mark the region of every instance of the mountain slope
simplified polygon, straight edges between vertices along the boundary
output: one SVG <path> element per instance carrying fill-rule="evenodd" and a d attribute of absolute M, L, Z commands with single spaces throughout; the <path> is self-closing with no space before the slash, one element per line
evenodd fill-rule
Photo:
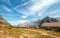
<path fill-rule="evenodd" d="M 48 17 L 43 18 L 40 23 L 40 26 L 38 27 L 41 27 L 43 23 L 48 23 L 49 21 L 49 23 L 53 22 L 51 23 L 55 22 L 59 22 L 58 21 L 56 18 L 52 18 L 47 16 Z"/>
<path fill-rule="evenodd" d="M 4 18 L 3 19 L 1 15 L 0 18 L 0 26 L 10 26 L 10 25 Z"/>

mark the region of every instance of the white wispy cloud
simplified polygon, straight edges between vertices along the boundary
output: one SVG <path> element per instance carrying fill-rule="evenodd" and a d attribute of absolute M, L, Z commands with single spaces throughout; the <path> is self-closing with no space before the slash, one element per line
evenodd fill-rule
<path fill-rule="evenodd" d="M 14 13 L 11 9 L 4 5 L 1 5 L 0 7 L 8 13 L 4 14 L 6 13 L 1 14 L 4 16 L 10 16 L 14 17 L 14 14 L 12 13 Z"/>
<path fill-rule="evenodd" d="M 60 15 L 56 15 L 53 17 L 57 18 L 60 18 Z"/>
<path fill-rule="evenodd" d="M 8 22 L 12 25 L 14 26 L 18 24 L 16 20 L 9 20 Z"/>
<path fill-rule="evenodd" d="M 27 18 L 27 16 L 21 16 L 21 18 Z"/>
<path fill-rule="evenodd" d="M 60 9 L 54 9 L 54 11 L 50 11 L 49 14 L 49 16 L 53 17 L 57 18 L 55 17 L 60 17 Z"/>
<path fill-rule="evenodd" d="M 46 10 L 49 6 L 57 2 L 59 0 L 40 0 L 42 1 L 36 0 L 32 6 L 30 7 L 28 11 L 33 14 L 37 13 L 38 11 L 38 14 L 44 11 L 44 8 Z"/>
<path fill-rule="evenodd" d="M 16 9 L 22 6 L 29 4 L 31 1 L 27 1 L 29 2 L 26 2 L 22 4 L 15 7 L 14 9 Z"/>
<path fill-rule="evenodd" d="M 0 0 L 0 1 L 5 2 L 9 1 L 7 0 Z"/>
<path fill-rule="evenodd" d="M 32 0 L 34 1 L 30 0 L 33 2 L 33 5 L 32 5 L 26 9 L 21 8 L 23 9 L 17 9 L 17 11 L 18 11 L 27 16 L 27 17 L 30 16 L 35 16 L 37 13 L 37 16 L 39 16 L 43 15 L 46 10 L 47 10 L 49 6 L 53 5 L 53 4 L 58 2 L 60 0 Z M 23 6 L 24 6 L 24 5 L 23 4 Z"/>
<path fill-rule="evenodd" d="M 12 14 L 0 14 L 3 16 L 14 17 L 14 15 Z"/>
<path fill-rule="evenodd" d="M 5 10 L 9 12 L 13 12 L 13 11 L 4 5 L 1 5 L 1 9 L 2 8 Z"/>
<path fill-rule="evenodd" d="M 8 22 L 14 26 L 19 25 L 17 24 L 22 24 L 26 22 L 30 23 L 29 22 L 28 20 L 9 20 Z"/>
<path fill-rule="evenodd" d="M 28 12 L 25 9 L 22 8 L 21 10 L 20 7 L 25 6 L 28 8 L 29 5 L 31 5 L 32 4 L 32 1 L 29 0 L 29 1 L 17 6 L 17 7 L 14 8 L 15 11 L 17 11 L 18 13 L 22 13 L 24 16 L 22 16 L 23 19 L 24 17 L 27 18 L 29 16 L 30 13 L 28 14 Z M 28 6 L 27 5 L 28 5 Z M 27 15 L 26 15 L 27 14 Z"/>
<path fill-rule="evenodd" d="M 12 5 L 10 1 L 11 0 L 0 0 L 1 1 L 10 5 Z"/>
<path fill-rule="evenodd" d="M 60 14 L 60 9 L 55 9 L 57 10 L 54 10 L 52 14 L 56 14 L 54 15 L 59 14 Z M 51 12 L 52 12 L 52 11 L 51 10 Z"/>
<path fill-rule="evenodd" d="M 23 24 L 21 23 L 30 22 L 27 20 L 19 20 L 18 23 Z"/>

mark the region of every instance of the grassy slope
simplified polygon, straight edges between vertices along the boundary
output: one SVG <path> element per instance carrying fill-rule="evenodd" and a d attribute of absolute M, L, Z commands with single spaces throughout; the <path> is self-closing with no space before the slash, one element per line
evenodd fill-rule
<path fill-rule="evenodd" d="M 4 27 L 0 27 L 0 38 L 60 38 L 60 32 L 48 31 L 41 29 L 37 29 L 27 28 L 29 29 L 25 28 L 10 28 Z"/>

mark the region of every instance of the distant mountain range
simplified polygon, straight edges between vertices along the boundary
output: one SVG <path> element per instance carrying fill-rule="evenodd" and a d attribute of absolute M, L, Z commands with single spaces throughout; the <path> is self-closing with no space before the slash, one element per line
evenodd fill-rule
<path fill-rule="evenodd" d="M 18 25 L 18 27 L 22 27 L 33 28 L 39 28 L 38 25 L 38 23 L 33 22 L 27 23 L 28 22 L 21 24 Z"/>
<path fill-rule="evenodd" d="M 22 24 L 19 24 L 15 27 L 20 27 L 33 28 L 40 28 L 45 26 L 55 26 L 59 27 L 60 25 L 59 26 L 60 22 L 60 18 L 52 18 L 47 16 L 47 17 L 44 18 L 40 20 L 41 19 L 39 19 L 34 22 L 28 22 L 30 23 L 26 22 Z M 1 17 L 3 16 L 0 16 L 0 26 L 10 26 L 10 25 L 6 20 Z M 56 25 L 54 25 L 54 24 L 55 24 Z"/>
<path fill-rule="evenodd" d="M 25 27 L 30 28 L 28 27 L 33 28 L 38 28 L 42 27 L 43 23 L 49 23 L 60 22 L 60 18 L 53 18 L 46 16 L 48 17 L 43 18 L 42 20 L 38 19 L 37 21 L 28 23 L 27 22 L 23 24 L 18 24 L 18 27 Z"/>

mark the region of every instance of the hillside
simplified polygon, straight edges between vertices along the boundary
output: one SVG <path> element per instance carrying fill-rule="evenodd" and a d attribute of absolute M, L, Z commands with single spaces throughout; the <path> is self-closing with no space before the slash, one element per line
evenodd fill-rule
<path fill-rule="evenodd" d="M 50 27 L 60 27 L 60 22 L 54 22 L 52 23 L 43 23 L 42 27 L 43 26 Z"/>
<path fill-rule="evenodd" d="M 10 26 L 10 25 L 1 15 L 0 18 L 0 26 Z"/>
<path fill-rule="evenodd" d="M 53 30 L 54 29 L 56 31 L 60 31 L 60 22 L 52 22 L 50 23 L 44 23 L 42 24 L 42 28 L 49 29 L 49 30 Z"/>

